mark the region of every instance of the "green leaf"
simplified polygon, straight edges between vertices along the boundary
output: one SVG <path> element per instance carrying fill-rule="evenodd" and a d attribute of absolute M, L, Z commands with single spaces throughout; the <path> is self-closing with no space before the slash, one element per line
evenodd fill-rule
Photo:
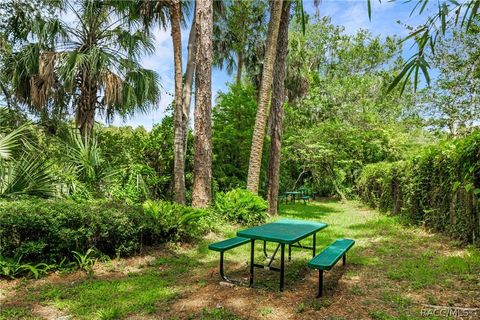
<path fill-rule="evenodd" d="M 453 184 L 453 188 L 452 186 L 453 191 L 455 191 L 460 187 L 461 183 L 460 181 L 455 181 Z"/>

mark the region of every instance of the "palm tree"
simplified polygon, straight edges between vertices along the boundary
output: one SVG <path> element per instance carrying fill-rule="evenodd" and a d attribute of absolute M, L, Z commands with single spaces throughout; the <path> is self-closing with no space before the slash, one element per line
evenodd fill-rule
<path fill-rule="evenodd" d="M 277 41 L 283 3 L 283 1 L 273 1 L 271 6 L 270 19 L 268 30 L 266 49 L 262 78 L 258 97 L 258 107 L 252 142 L 247 181 L 247 189 L 257 195 L 259 183 L 263 146 L 268 112 L 268 107 L 272 82 L 273 82 L 273 68 L 275 63 L 275 59 L 277 47 Z"/>
<path fill-rule="evenodd" d="M 50 166 L 37 154 L 41 153 L 33 146 L 28 144 L 26 134 L 28 130 L 28 125 L 23 125 L 6 133 L 4 126 L 0 134 L 0 196 L 31 195 L 46 197 L 55 196 L 55 185 L 53 177 L 50 172 Z M 6 109 L 0 108 L 0 121 L 6 111 Z"/>
<path fill-rule="evenodd" d="M 412 28 L 409 35 L 403 41 L 414 38 L 416 45 L 416 51 L 405 63 L 403 68 L 390 85 L 389 90 L 390 92 L 402 81 L 401 90 L 402 93 L 412 77 L 415 90 L 419 83 L 419 74 L 422 73 L 424 78 L 429 85 L 430 79 L 429 71 L 430 65 L 428 61 L 428 50 L 435 56 L 435 49 L 439 40 L 447 35 L 447 31 L 457 27 L 461 32 L 470 32 L 474 29 L 478 29 L 478 24 L 480 13 L 480 0 L 468 0 L 466 1 L 435 1 L 437 6 L 436 10 L 430 10 L 434 13 L 426 17 L 425 22 L 416 28 Z M 428 6 L 430 2 L 429 0 L 416 0 L 416 4 L 412 10 L 411 15 L 415 13 L 422 14 Z M 368 4 L 368 14 L 371 19 L 371 0 L 367 0 Z M 476 65 L 477 69 L 480 70 L 480 58 Z"/>
<path fill-rule="evenodd" d="M 190 10 L 189 3 L 178 0 L 158 1 L 138 0 L 131 2 L 125 2 L 123 9 L 126 9 L 129 17 L 133 20 L 140 19 L 143 23 L 147 33 L 155 24 L 167 30 L 169 22 L 170 24 L 174 55 L 174 73 L 175 85 L 174 108 L 174 198 L 177 203 L 185 204 L 185 162 L 191 95 L 193 83 L 194 65 L 193 61 L 194 51 L 195 34 L 194 30 L 195 22 L 194 18 L 192 22 L 192 28 L 189 39 L 189 51 L 185 76 L 185 85 L 184 87 L 182 76 L 182 55 L 181 32 L 181 25 L 185 23 L 185 18 L 188 14 Z"/>
<path fill-rule="evenodd" d="M 252 69 L 252 64 L 259 61 L 251 56 L 259 53 L 255 50 L 261 40 L 263 45 L 264 38 L 267 2 L 263 0 L 229 0 L 225 1 L 225 9 L 223 14 L 215 14 L 213 43 L 214 51 L 214 66 L 221 68 L 226 67 L 227 73 L 232 74 L 236 67 L 236 74 L 235 78 L 238 85 L 241 81 L 243 69 Z M 240 24 L 243 27 L 239 28 Z"/>
<path fill-rule="evenodd" d="M 137 111 L 144 111 L 157 104 L 159 97 L 159 86 L 157 73 L 141 67 L 138 60 L 143 54 L 154 52 L 153 40 L 138 28 L 138 24 L 131 21 L 112 5 L 116 3 L 88 0 L 77 2 L 67 0 L 60 2 L 56 10 L 59 17 L 64 9 L 74 14 L 74 21 L 67 23 L 58 19 L 43 20 L 37 19 L 33 21 L 29 35 L 36 41 L 23 46 L 21 50 L 11 55 L 11 70 L 13 86 L 17 96 L 21 101 L 42 110 L 52 103 L 56 103 L 63 89 L 72 100 L 65 105 L 72 105 L 77 126 L 84 137 L 89 136 L 92 131 L 96 114 L 101 112 L 109 121 L 116 114 L 126 117 Z"/>
<path fill-rule="evenodd" d="M 279 181 L 281 149 L 281 143 L 283 127 L 283 107 L 286 93 L 285 90 L 286 60 L 288 45 L 288 30 L 291 4 L 291 0 L 287 0 L 283 5 L 277 43 L 277 48 L 275 65 L 273 73 L 273 83 L 272 100 L 270 114 L 270 143 L 269 160 L 267 172 L 267 199 L 269 206 L 269 212 L 272 216 L 277 214 L 277 207 L 279 187 Z"/>
<path fill-rule="evenodd" d="M 197 207 L 208 207 L 211 201 L 212 155 L 211 126 L 211 83 L 212 49 L 213 15 L 213 0 L 196 0 L 195 14 L 197 38 L 196 67 L 196 86 L 194 123 L 195 134 L 194 147 L 195 151 L 194 160 L 194 178 L 192 196 L 192 206 Z"/>

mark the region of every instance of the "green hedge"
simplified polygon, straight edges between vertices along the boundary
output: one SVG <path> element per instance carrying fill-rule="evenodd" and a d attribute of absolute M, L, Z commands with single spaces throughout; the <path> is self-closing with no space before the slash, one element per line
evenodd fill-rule
<path fill-rule="evenodd" d="M 22 261 L 31 262 L 57 262 L 65 258 L 71 258 L 72 251 L 84 252 L 92 247 L 105 254 L 112 256 L 120 255 L 124 256 L 133 254 L 139 251 L 143 245 L 151 245 L 169 240 L 186 240 L 197 237 L 209 228 L 209 212 L 164 202 L 150 202 L 145 204 L 145 209 L 139 205 L 128 205 L 120 202 L 104 201 L 93 201 L 77 202 L 70 200 L 56 200 L 30 199 L 28 200 L 6 201 L 0 202 L 0 257 L 22 257 Z"/>
<path fill-rule="evenodd" d="M 480 131 L 476 131 L 466 138 L 443 142 L 437 146 L 426 149 L 423 153 L 408 161 L 391 163 L 379 163 L 365 166 L 357 186 L 360 197 L 364 202 L 385 212 L 391 212 L 405 216 L 407 220 L 416 224 L 422 224 L 436 231 L 443 232 L 464 243 L 474 243 L 479 245 L 480 227 L 479 205 L 480 183 Z"/>

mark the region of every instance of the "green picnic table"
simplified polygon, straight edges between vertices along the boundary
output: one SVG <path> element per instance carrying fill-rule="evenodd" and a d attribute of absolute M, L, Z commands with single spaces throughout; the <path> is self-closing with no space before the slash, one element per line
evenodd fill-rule
<path fill-rule="evenodd" d="M 325 223 L 302 220 L 282 219 L 282 220 L 257 226 L 237 232 L 237 236 L 250 239 L 251 246 L 250 277 L 249 285 L 253 288 L 254 276 L 254 266 L 262 269 L 280 272 L 280 291 L 283 291 L 284 283 L 285 261 L 285 245 L 288 245 L 289 261 L 291 258 L 291 248 L 296 247 L 306 249 L 311 249 L 314 258 L 316 254 L 316 233 L 321 230 L 327 227 Z M 256 264 L 254 260 L 255 240 L 263 240 L 263 248 L 265 256 L 268 258 L 266 251 L 266 242 L 274 242 L 278 244 L 267 265 Z M 301 246 L 300 241 L 310 236 L 313 236 L 313 243 L 312 247 Z M 273 261 L 279 249 L 280 247 L 280 268 L 272 266 Z"/>
<path fill-rule="evenodd" d="M 289 195 L 292 196 L 293 202 L 295 205 L 295 201 L 297 196 L 301 196 L 302 194 L 302 192 L 298 191 L 288 191 L 284 193 L 288 198 Z"/>

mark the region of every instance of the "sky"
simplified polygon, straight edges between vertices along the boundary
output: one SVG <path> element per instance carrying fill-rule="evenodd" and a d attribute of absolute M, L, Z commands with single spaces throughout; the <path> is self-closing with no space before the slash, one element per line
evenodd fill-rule
<path fill-rule="evenodd" d="M 304 7 L 309 14 L 314 15 L 317 11 L 320 16 L 331 16 L 332 23 L 344 27 L 347 34 L 354 34 L 360 29 L 367 29 L 375 35 L 388 36 L 397 35 L 404 38 L 408 33 L 404 25 L 416 26 L 422 23 L 429 12 L 428 7 L 421 17 L 417 13 L 410 15 L 414 4 L 401 1 L 383 1 L 371 0 L 372 6 L 372 18 L 370 22 L 367 11 L 367 0 L 323 0 L 318 7 L 314 7 L 313 0 L 304 0 Z M 174 67 L 172 42 L 169 30 L 152 30 L 155 38 L 156 52 L 141 59 L 142 67 L 154 70 L 159 74 L 162 88 L 161 98 L 157 108 L 147 113 L 139 113 L 127 119 L 115 118 L 112 125 L 129 125 L 134 127 L 143 126 L 149 131 L 155 123 L 159 123 L 165 115 L 166 109 L 172 102 L 174 90 Z M 214 99 L 218 92 L 226 92 L 229 82 L 233 81 L 234 75 L 230 76 L 224 71 L 213 68 L 212 77 L 212 94 Z M 188 36 L 190 25 L 182 31 L 183 62 L 186 62 Z M 407 59 L 412 53 L 411 44 L 406 44 L 404 48 L 404 55 Z"/>

